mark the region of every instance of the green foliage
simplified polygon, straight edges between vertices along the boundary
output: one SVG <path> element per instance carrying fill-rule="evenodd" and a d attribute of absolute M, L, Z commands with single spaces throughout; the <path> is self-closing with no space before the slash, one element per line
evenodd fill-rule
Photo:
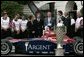
<path fill-rule="evenodd" d="M 27 1 L 15 1 L 18 2 L 19 4 L 26 5 L 27 3 Z"/>
<path fill-rule="evenodd" d="M 9 16 L 9 17 L 13 18 L 14 17 L 16 13 L 23 14 L 23 6 L 17 3 L 18 2 L 10 1 L 2 1 L 1 4 L 1 13 L 5 10 L 6 10 Z"/>

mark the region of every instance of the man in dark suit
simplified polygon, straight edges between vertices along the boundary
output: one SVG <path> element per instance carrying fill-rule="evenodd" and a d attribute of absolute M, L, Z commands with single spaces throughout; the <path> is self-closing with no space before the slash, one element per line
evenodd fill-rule
<path fill-rule="evenodd" d="M 54 29 L 55 22 L 56 22 L 54 18 L 51 16 L 51 12 L 49 10 L 47 13 L 47 16 L 44 20 L 44 26 L 50 26 L 52 30 L 53 29 Z"/>
<path fill-rule="evenodd" d="M 35 36 L 35 29 L 33 21 L 34 21 L 34 18 L 31 14 L 29 17 L 29 22 L 28 20 L 27 25 L 28 37 L 30 38 L 34 38 Z"/>
<path fill-rule="evenodd" d="M 34 21 L 35 35 L 35 37 L 41 37 L 43 32 L 42 33 L 43 30 L 43 25 L 44 27 L 43 23 L 44 24 L 42 17 L 41 19 L 41 15 L 40 12 L 36 12 L 36 19 Z"/>
<path fill-rule="evenodd" d="M 70 37 L 72 36 L 71 33 L 72 33 L 71 30 L 72 29 L 71 24 L 71 18 L 69 17 L 69 13 L 65 12 L 64 16 L 65 14 L 65 19 L 64 24 L 67 28 L 67 32 L 66 35 Z"/>

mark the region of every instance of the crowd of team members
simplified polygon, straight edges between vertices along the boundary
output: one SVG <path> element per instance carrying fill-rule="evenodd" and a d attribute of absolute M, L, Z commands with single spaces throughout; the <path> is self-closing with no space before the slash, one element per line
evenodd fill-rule
<path fill-rule="evenodd" d="M 40 19 L 40 13 L 39 12 L 35 15 L 37 15 L 37 19 L 35 19 L 33 15 L 30 15 L 28 19 L 25 18 L 25 16 L 21 16 L 21 15 L 17 13 L 13 19 L 10 19 L 10 18 L 7 13 L 8 12 L 4 12 L 1 18 L 1 38 L 9 37 L 20 38 L 28 38 L 41 37 L 42 35 L 43 25 L 43 21 L 44 20 Z"/>
<path fill-rule="evenodd" d="M 22 15 L 22 17 L 19 13 L 15 14 L 15 15 L 13 19 L 10 19 L 10 18 L 7 13 L 8 12 L 3 12 L 3 14 L 1 18 L 1 38 L 11 37 L 16 38 L 37 38 L 42 36 L 43 30 L 45 26 L 51 26 L 51 28 L 52 30 L 55 24 L 56 26 L 56 21 L 55 20 L 52 16 L 50 11 L 47 12 L 47 17 L 46 18 L 42 18 L 40 13 L 38 12 L 36 12 L 36 16 L 35 17 L 32 15 L 30 15 L 28 19 L 24 18 L 26 17 Z M 69 18 L 67 13 L 66 15 L 65 13 L 65 18 L 63 15 L 62 11 L 58 11 L 58 13 L 59 17 L 60 15 L 59 20 L 63 21 L 64 24 L 67 28 L 67 34 L 65 34 L 69 36 L 72 35 L 70 36 L 74 35 L 75 31 L 75 30 L 79 30 L 80 26 L 83 25 L 83 18 L 80 18 L 75 21 L 73 18 Z M 78 33 L 79 35 L 79 32 Z"/>

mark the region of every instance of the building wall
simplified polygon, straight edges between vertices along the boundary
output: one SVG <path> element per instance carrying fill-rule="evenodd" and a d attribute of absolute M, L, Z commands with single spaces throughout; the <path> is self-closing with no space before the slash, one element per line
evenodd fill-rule
<path fill-rule="evenodd" d="M 58 10 L 56 11 L 61 10 L 64 12 L 66 11 L 66 5 L 68 1 L 42 1 L 44 2 L 40 2 L 36 3 L 36 6 L 39 8 L 43 8 L 41 7 L 45 6 L 45 4 L 53 2 L 55 2 L 55 9 L 56 9 Z M 81 7 L 82 9 L 81 1 L 74 1 L 77 5 L 77 9 L 78 7 L 77 11 L 80 11 Z M 46 8 L 48 8 L 47 6 Z M 69 6 L 70 6 L 70 5 L 69 4 Z"/>
<path fill-rule="evenodd" d="M 48 7 L 47 3 L 55 2 L 55 11 L 56 9 L 58 10 L 56 11 L 61 10 L 64 12 L 62 13 L 66 12 L 66 5 L 68 1 L 41 1 L 37 2 L 39 1 L 34 1 L 35 5 L 40 9 L 45 10 L 45 9 L 49 9 L 49 5 Z M 31 10 L 28 8 L 28 5 L 24 5 L 24 11 L 23 9 L 24 14 L 32 14 Z M 80 1 L 74 1 L 77 5 L 77 11 L 81 11 L 79 10 L 83 7 L 82 6 Z M 70 5 L 69 4 L 69 6 L 70 6 Z M 68 6 L 68 8 L 69 8 L 69 7 Z"/>
<path fill-rule="evenodd" d="M 44 2 L 40 2 L 35 5 L 40 9 L 44 9 L 47 8 L 48 10 L 48 7 L 44 5 L 46 5 L 46 4 L 54 2 L 55 4 L 55 10 L 60 11 L 58 10 L 62 10 L 64 12 L 62 13 L 67 12 L 68 12 L 73 10 L 73 6 L 75 2 L 77 6 L 77 11 L 81 11 L 79 10 L 84 6 L 81 5 L 81 1 L 70 1 L 72 2 L 68 1 L 42 1 Z M 58 21 L 58 15 L 56 21 L 57 19 L 57 24 L 59 20 Z M 70 2 L 69 3 L 69 4 L 66 3 Z M 69 7 L 66 7 L 67 6 Z"/>
<path fill-rule="evenodd" d="M 24 5 L 23 13 L 29 15 L 33 15 L 33 14 L 28 6 L 29 5 Z"/>

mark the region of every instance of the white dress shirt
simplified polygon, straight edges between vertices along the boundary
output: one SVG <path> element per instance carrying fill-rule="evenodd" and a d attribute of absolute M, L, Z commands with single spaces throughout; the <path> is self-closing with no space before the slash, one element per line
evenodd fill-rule
<path fill-rule="evenodd" d="M 71 25 L 75 24 L 75 20 L 73 19 L 71 19 Z"/>
<path fill-rule="evenodd" d="M 1 17 L 1 26 L 5 29 L 9 28 L 9 26 L 10 18 L 8 16 L 6 20 L 3 19 L 3 17 Z"/>
<path fill-rule="evenodd" d="M 75 26 L 75 27 L 77 30 L 80 26 L 80 21 L 84 18 L 82 17 L 78 18 L 77 18 Z"/>
<path fill-rule="evenodd" d="M 27 24 L 28 20 L 22 20 L 20 24 L 21 24 L 21 28 L 22 30 L 26 30 L 27 26 Z"/>
<path fill-rule="evenodd" d="M 15 28 L 17 31 L 20 30 L 20 21 L 18 19 L 17 21 L 13 20 L 13 22 L 15 26 Z"/>

